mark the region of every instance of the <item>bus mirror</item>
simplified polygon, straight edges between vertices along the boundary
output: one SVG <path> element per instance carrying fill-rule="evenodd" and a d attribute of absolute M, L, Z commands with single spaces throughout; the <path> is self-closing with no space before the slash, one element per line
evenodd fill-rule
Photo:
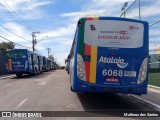
<path fill-rule="evenodd" d="M 81 22 L 79 20 L 77 26 L 80 27 L 81 27 Z"/>

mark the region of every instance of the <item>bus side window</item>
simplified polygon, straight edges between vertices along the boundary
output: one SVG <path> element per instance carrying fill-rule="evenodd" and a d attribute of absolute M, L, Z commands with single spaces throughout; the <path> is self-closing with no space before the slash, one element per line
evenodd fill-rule
<path fill-rule="evenodd" d="M 31 54 L 28 54 L 29 61 L 33 60 L 31 58 Z"/>
<path fill-rule="evenodd" d="M 74 54 L 76 50 L 76 42 L 77 34 L 77 30 L 74 37 L 74 39 L 71 50 L 70 57 L 71 58 L 73 58 Z"/>
<path fill-rule="evenodd" d="M 29 57 L 30 61 L 34 60 L 33 59 L 33 54 L 30 54 Z"/>

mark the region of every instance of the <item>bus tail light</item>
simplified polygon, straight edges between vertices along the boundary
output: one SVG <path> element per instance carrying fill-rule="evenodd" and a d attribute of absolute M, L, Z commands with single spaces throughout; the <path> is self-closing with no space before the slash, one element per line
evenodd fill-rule
<path fill-rule="evenodd" d="M 140 69 L 138 79 L 137 84 L 139 84 L 143 83 L 146 79 L 147 72 L 148 58 L 145 58 L 142 63 Z"/>
<path fill-rule="evenodd" d="M 83 59 L 81 55 L 77 54 L 77 74 L 78 78 L 84 81 L 86 81 L 86 75 L 85 70 L 84 63 Z"/>

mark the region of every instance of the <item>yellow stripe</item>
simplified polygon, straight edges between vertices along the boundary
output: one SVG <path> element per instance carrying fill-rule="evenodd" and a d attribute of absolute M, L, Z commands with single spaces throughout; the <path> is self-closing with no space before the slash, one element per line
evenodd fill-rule
<path fill-rule="evenodd" d="M 89 82 L 92 83 L 96 83 L 96 73 L 97 59 L 97 46 L 91 46 L 91 56 L 90 69 L 90 78 Z"/>
<path fill-rule="evenodd" d="M 93 20 L 98 20 L 100 18 L 98 17 L 93 17 Z"/>
<path fill-rule="evenodd" d="M 12 70 L 12 61 L 13 60 L 9 59 L 9 70 Z"/>

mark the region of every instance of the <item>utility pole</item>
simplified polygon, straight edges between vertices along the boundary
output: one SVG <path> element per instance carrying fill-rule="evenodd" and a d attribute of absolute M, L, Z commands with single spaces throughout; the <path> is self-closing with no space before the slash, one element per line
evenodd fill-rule
<path fill-rule="evenodd" d="M 49 55 L 51 48 L 46 48 L 46 49 L 48 52 L 48 57 L 49 59 Z"/>
<path fill-rule="evenodd" d="M 40 34 L 40 32 L 34 32 L 36 31 L 32 32 L 32 43 L 33 53 L 35 50 L 35 44 L 37 44 L 36 37 L 35 33 L 36 34 Z"/>

